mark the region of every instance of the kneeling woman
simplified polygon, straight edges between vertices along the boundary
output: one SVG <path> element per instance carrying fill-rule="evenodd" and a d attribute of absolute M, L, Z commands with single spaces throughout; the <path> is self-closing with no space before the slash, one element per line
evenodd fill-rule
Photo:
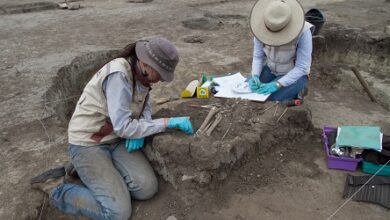
<path fill-rule="evenodd" d="M 177 51 L 174 45 L 164 38 L 154 38 L 149 41 L 139 41 L 128 46 L 119 56 L 102 67 L 92 78 L 85 87 L 76 107 L 68 128 L 70 160 L 83 184 L 64 183 L 63 176 L 50 176 L 50 172 L 33 178 L 32 186 L 43 191 L 48 194 L 52 205 L 67 213 L 84 215 L 92 219 L 128 219 L 131 215 L 131 198 L 142 200 L 151 198 L 158 190 L 157 179 L 152 168 L 141 151 L 137 150 L 143 147 L 145 137 L 162 132 L 167 128 L 179 129 L 188 134 L 192 134 L 192 126 L 188 117 L 183 117 L 152 119 L 149 98 L 150 85 L 159 81 L 173 81 L 174 71 L 179 59 Z"/>

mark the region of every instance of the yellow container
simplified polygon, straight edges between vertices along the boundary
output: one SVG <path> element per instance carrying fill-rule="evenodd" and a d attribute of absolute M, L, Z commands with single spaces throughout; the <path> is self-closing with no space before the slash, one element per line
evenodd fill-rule
<path fill-rule="evenodd" d="M 207 87 L 197 87 L 197 92 L 196 90 L 197 98 L 202 99 L 210 98 L 209 97 L 209 88 Z"/>

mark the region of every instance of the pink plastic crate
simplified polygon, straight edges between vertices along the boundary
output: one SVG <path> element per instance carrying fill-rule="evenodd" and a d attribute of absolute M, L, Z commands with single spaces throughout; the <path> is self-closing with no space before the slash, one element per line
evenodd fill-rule
<path fill-rule="evenodd" d="M 324 127 L 323 130 L 323 139 L 325 151 L 327 155 L 327 165 L 329 169 L 338 169 L 343 170 L 354 171 L 356 170 L 359 163 L 362 159 L 363 158 L 357 158 L 339 157 L 331 155 L 329 151 L 330 148 L 328 139 L 327 134 L 337 131 L 337 128 L 328 127 Z"/>

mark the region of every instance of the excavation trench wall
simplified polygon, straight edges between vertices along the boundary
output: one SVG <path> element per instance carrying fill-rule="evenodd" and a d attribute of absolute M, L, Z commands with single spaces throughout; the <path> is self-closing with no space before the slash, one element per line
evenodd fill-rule
<path fill-rule="evenodd" d="M 59 7 L 56 3 L 43 1 L 41 2 L 24 3 L 18 4 L 20 3 L 12 4 L 0 4 L 0 15 L 6 15 L 23 13 L 36 12 L 41 11 L 58 9 Z"/>
<path fill-rule="evenodd" d="M 314 37 L 313 42 L 314 46 L 313 61 L 313 65 L 329 65 L 334 64 L 355 65 L 359 67 L 363 70 L 369 70 L 378 74 L 390 72 L 390 37 L 383 35 L 385 34 L 375 35 L 365 32 L 358 28 L 347 28 L 339 25 L 331 24 L 327 28 L 323 29 L 319 37 Z"/>
<path fill-rule="evenodd" d="M 88 53 L 81 56 L 79 56 L 72 60 L 70 64 L 60 68 L 57 74 L 53 81 L 53 84 L 44 95 L 45 102 L 46 102 L 45 106 L 57 116 L 63 123 L 66 126 L 74 110 L 76 103 L 88 81 L 97 70 L 116 56 L 119 51 L 115 50 L 111 50 L 109 51 L 101 51 Z"/>
<path fill-rule="evenodd" d="M 355 66 L 366 81 L 375 97 L 382 106 L 390 111 L 390 81 L 389 77 L 390 67 L 390 37 L 386 36 L 382 33 L 375 33 L 365 32 L 361 29 L 357 28 L 348 28 L 338 25 L 332 24 L 328 24 L 326 28 L 321 31 L 321 36 L 313 39 L 314 50 L 313 57 L 313 69 L 312 74 L 314 79 L 320 79 L 319 83 L 335 83 L 340 85 L 327 85 L 330 87 L 340 87 L 351 86 L 364 96 L 368 96 L 363 90 L 361 85 L 351 70 L 350 66 Z"/>

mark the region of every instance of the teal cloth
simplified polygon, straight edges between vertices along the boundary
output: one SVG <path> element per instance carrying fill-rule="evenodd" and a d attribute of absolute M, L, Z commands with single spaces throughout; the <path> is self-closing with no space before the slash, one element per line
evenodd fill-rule
<path fill-rule="evenodd" d="M 381 135 L 380 127 L 368 126 L 342 126 L 338 128 L 338 134 L 336 140 L 336 145 L 339 147 L 343 146 L 364 149 L 370 149 L 375 150 L 380 152 L 382 149 L 381 139 Z"/>

